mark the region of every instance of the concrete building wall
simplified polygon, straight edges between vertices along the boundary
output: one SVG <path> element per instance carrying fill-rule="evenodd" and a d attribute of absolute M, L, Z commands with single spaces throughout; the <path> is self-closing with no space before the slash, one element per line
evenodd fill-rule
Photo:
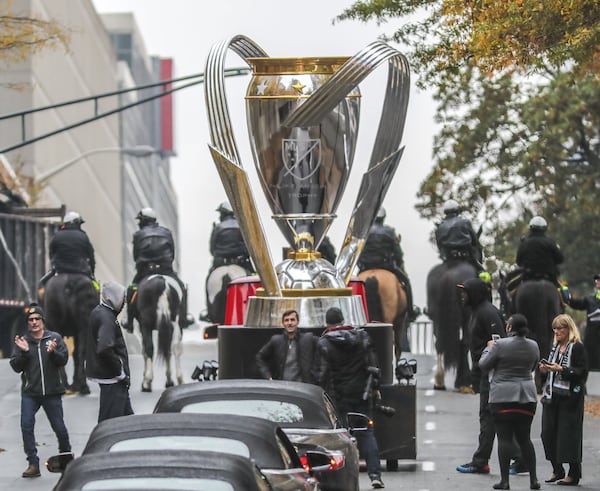
<path fill-rule="evenodd" d="M 95 247 L 97 264 L 96 275 L 99 280 L 115 280 L 125 283 L 130 281 L 133 270 L 130 245 L 132 233 L 136 226 L 135 215 L 141 206 L 156 206 L 160 221 L 177 233 L 176 199 L 170 181 L 168 159 L 157 154 L 151 157 L 133 157 L 122 154 L 120 148 L 136 145 L 148 145 L 160 150 L 153 127 L 160 118 L 159 111 L 149 103 L 136 108 L 104 118 L 5 153 L 6 158 L 24 175 L 32 177 L 48 171 L 65 162 L 76 162 L 33 189 L 34 206 L 58 206 L 65 203 L 67 209 L 79 212 L 86 222 L 83 226 Z M 132 33 L 135 39 L 134 64 L 128 65 L 118 61 L 111 38 L 102 18 L 97 14 L 90 0 L 12 0 L 12 13 L 34 15 L 56 20 L 70 30 L 70 44 L 62 49 L 40 51 L 24 62 L 0 67 L 0 115 L 115 91 L 125 86 L 131 87 L 158 81 L 158 74 L 154 73 L 152 60 L 148 56 L 132 16 L 125 14 L 110 16 L 116 24 L 112 26 Z M 22 121 L 14 118 L 0 122 L 0 151 L 31 137 L 54 131 L 95 115 L 118 107 L 125 99 L 144 98 L 144 94 L 132 93 L 126 96 L 116 96 L 36 113 L 25 117 L 26 134 L 22 136 Z M 158 196 L 167 201 L 167 205 L 151 202 Z M 6 84 L 19 85 L 20 91 L 9 88 Z"/>

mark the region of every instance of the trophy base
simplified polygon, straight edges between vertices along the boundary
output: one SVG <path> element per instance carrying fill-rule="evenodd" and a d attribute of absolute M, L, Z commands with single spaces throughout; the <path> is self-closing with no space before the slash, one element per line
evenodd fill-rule
<path fill-rule="evenodd" d="M 355 326 L 364 326 L 367 322 L 362 296 L 354 295 L 349 287 L 341 289 L 324 289 L 318 292 L 307 290 L 284 290 L 282 297 L 266 297 L 257 295 L 248 299 L 248 305 L 245 318 L 244 325 L 259 328 L 282 328 L 282 313 L 288 310 L 297 310 L 299 317 L 299 326 L 305 328 L 323 328 L 325 324 L 325 313 L 331 307 L 339 307 L 344 316 L 345 324 Z"/>

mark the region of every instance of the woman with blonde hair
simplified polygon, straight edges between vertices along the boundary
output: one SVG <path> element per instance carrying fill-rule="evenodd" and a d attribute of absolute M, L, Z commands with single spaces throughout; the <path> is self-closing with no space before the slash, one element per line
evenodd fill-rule
<path fill-rule="evenodd" d="M 551 322 L 554 333 L 554 343 L 547 360 L 540 360 L 540 372 L 547 375 L 542 397 L 543 410 L 542 417 L 542 438 L 546 459 L 551 462 L 553 470 L 551 477 L 544 482 L 551 483 L 556 482 L 560 485 L 577 486 L 581 477 L 582 446 L 585 386 L 588 372 L 585 351 L 578 329 L 572 318 L 566 314 L 560 314 Z M 566 477 L 563 463 L 569 463 L 569 471 Z"/>

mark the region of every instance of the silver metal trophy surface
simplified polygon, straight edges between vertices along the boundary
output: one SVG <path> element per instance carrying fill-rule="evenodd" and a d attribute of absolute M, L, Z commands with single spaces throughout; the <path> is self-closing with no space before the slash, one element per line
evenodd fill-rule
<path fill-rule="evenodd" d="M 410 82 L 408 64 L 403 54 L 381 41 L 372 43 L 352 57 L 270 58 L 254 41 L 240 35 L 212 46 L 208 57 L 205 73 L 205 93 L 211 137 L 210 149 L 228 198 L 237 218 L 254 264 L 264 288 L 249 301 L 244 325 L 255 327 L 280 327 L 282 311 L 289 309 L 298 310 L 303 328 L 324 326 L 325 311 L 333 305 L 341 308 L 349 325 L 364 325 L 367 321 L 361 298 L 353 294 L 348 284 L 372 223 L 388 189 L 402 154 L 401 141 L 406 115 Z M 336 265 L 322 259 L 316 250 L 331 225 L 351 172 L 359 125 L 361 96 L 357 85 L 384 61 L 388 63 L 388 80 L 384 105 L 370 162 L 363 177 Z M 254 162 L 263 191 L 278 226 L 291 248 L 288 258 L 277 264 L 273 263 L 246 171 L 243 167 L 234 137 L 225 95 L 224 78 L 225 57 L 229 50 L 235 51 L 252 69 L 253 76 L 246 92 L 247 122 Z"/>

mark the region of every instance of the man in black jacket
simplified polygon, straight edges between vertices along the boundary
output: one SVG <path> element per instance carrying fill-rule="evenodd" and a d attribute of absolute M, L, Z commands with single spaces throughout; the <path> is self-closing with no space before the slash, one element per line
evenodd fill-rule
<path fill-rule="evenodd" d="M 304 382 L 316 384 L 318 380 L 318 361 L 315 357 L 317 351 L 316 346 L 318 338 L 309 332 L 303 333 L 298 330 L 299 317 L 296 310 L 287 310 L 282 314 L 283 333 L 273 335 L 270 339 L 259 351 L 256 356 L 256 363 L 263 378 Z"/>
<path fill-rule="evenodd" d="M 39 282 L 40 289 L 43 289 L 47 281 L 56 274 L 67 273 L 78 273 L 86 275 L 93 279 L 95 274 L 95 252 L 87 233 L 80 228 L 84 221 L 81 216 L 77 212 L 70 211 L 65 214 L 63 218 L 63 222 L 52 238 L 49 245 L 49 254 L 51 270 L 42 277 Z"/>
<path fill-rule="evenodd" d="M 523 280 L 545 278 L 559 286 L 558 279 L 559 272 L 558 267 L 563 261 L 564 257 L 557 243 L 551 238 L 546 236 L 547 224 L 546 220 L 540 216 L 534 216 L 529 223 L 529 234 L 522 238 L 518 247 L 516 258 L 516 262 L 519 267 L 523 268 Z"/>
<path fill-rule="evenodd" d="M 491 303 L 489 287 L 487 283 L 478 278 L 472 278 L 457 286 L 461 289 L 463 303 L 471 308 L 471 315 L 468 330 L 471 334 L 471 340 L 470 349 L 472 361 L 472 384 L 475 392 L 479 392 L 480 401 L 479 418 L 479 445 L 472 458 L 471 462 L 457 466 L 456 470 L 463 473 L 471 473 L 488 474 L 490 469 L 488 464 L 493 447 L 495 435 L 495 429 L 488 401 L 490 387 L 487 375 L 482 373 L 479 367 L 479 360 L 487 344 L 494 334 L 505 338 L 504 322 L 497 308 Z"/>
<path fill-rule="evenodd" d="M 86 372 L 89 379 L 98 383 L 100 387 L 100 398 L 98 422 L 111 418 L 133 414 L 129 393 L 130 377 L 128 354 L 126 346 L 117 316 L 124 306 L 125 298 L 125 287 L 115 282 L 107 282 L 102 285 L 101 294 L 101 303 L 90 313 L 90 330 L 86 355 Z"/>
<path fill-rule="evenodd" d="M 211 268 L 209 274 L 218 267 L 229 264 L 237 264 L 249 271 L 253 271 L 253 267 L 250 259 L 248 250 L 242 235 L 240 227 L 229 202 L 222 202 L 216 210 L 219 212 L 219 223 L 213 224 L 209 245 L 210 252 L 213 257 L 213 263 Z"/>
<path fill-rule="evenodd" d="M 583 342 L 586 352 L 586 356 L 588 363 L 588 369 L 592 370 L 596 370 L 600 369 L 600 274 L 595 274 L 593 278 L 595 286 L 594 292 L 581 298 L 570 298 L 569 306 L 575 310 L 587 310 L 587 320 Z"/>
<path fill-rule="evenodd" d="M 137 215 L 139 229 L 133 235 L 133 256 L 136 267 L 136 273 L 127 291 L 127 317 L 126 330 L 133 333 L 133 319 L 137 317 L 138 313 L 136 308 L 134 295 L 138 288 L 139 283 L 150 274 L 160 274 L 170 276 L 176 280 L 180 287 L 183 295 L 179 318 L 180 327 L 187 327 L 186 321 L 187 311 L 187 290 L 185 285 L 180 279 L 173 268 L 173 262 L 175 258 L 175 247 L 172 234 L 169 229 L 158 224 L 155 211 L 151 208 L 143 208 Z"/>
<path fill-rule="evenodd" d="M 34 432 L 36 412 L 42 407 L 58 440 L 59 452 L 71 452 L 71 447 L 68 432 L 63 419 L 62 396 L 65 392 L 66 380 L 64 376 L 64 368 L 68 359 L 68 351 L 61 334 L 44 329 L 44 312 L 38 304 L 31 304 L 26 310 L 27 335 L 15 337 L 15 349 L 10 360 L 10 364 L 14 371 L 21 374 L 22 385 L 21 390 L 21 428 L 24 448 L 29 464 L 22 477 L 27 478 L 40 477 L 39 462 Z"/>
<path fill-rule="evenodd" d="M 441 223 L 436 227 L 435 236 L 441 259 L 445 262 L 453 259 L 462 258 L 472 263 L 479 272 L 483 270 L 482 264 L 482 249 L 477 235 L 474 230 L 471 222 L 467 219 L 461 216 L 462 209 L 456 201 L 451 199 L 444 204 L 443 211 L 445 216 Z"/>
<path fill-rule="evenodd" d="M 367 332 L 362 329 L 355 329 L 351 326 L 344 325 L 344 318 L 340 308 L 332 307 L 326 311 L 326 329 L 318 342 L 320 361 L 320 385 L 329 393 L 344 424 L 347 425 L 347 412 L 362 413 L 372 417 L 372 409 L 376 400 L 380 399 L 378 376 L 379 372 L 376 353 Z M 373 428 L 356 433 L 360 454 L 367 462 L 367 470 L 373 489 L 385 488 L 381 478 L 379 451 Z"/>

